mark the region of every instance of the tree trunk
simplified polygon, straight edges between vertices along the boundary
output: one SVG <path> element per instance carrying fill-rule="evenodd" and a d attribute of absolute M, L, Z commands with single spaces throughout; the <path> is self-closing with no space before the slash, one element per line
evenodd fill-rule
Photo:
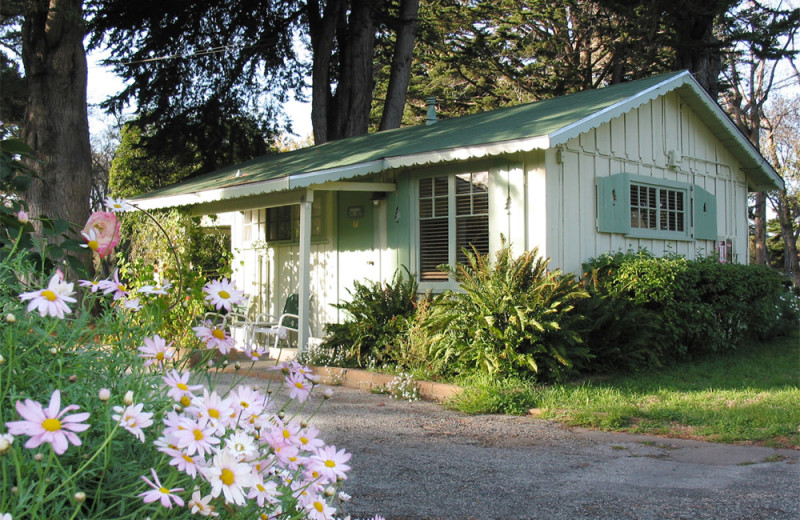
<path fill-rule="evenodd" d="M 376 28 L 375 23 L 375 13 L 382 8 L 383 0 L 352 0 L 349 14 L 346 25 L 340 25 L 341 29 L 337 37 L 341 53 L 340 72 L 333 102 L 334 113 L 329 112 L 329 140 L 333 140 L 367 134 L 374 84 L 374 52 Z"/>
<path fill-rule="evenodd" d="M 401 0 L 399 15 L 400 24 L 397 33 L 386 100 L 379 129 L 384 130 L 400 127 L 403 115 L 411 72 L 411 65 L 418 18 L 419 0 Z"/>
<path fill-rule="evenodd" d="M 25 195 L 31 214 L 65 219 L 82 227 L 88 218 L 91 183 L 91 158 L 86 100 L 87 68 L 83 39 L 85 32 L 81 0 L 32 0 L 22 26 L 23 49 L 22 55 L 28 87 L 29 98 L 23 130 L 23 137 L 33 150 L 37 162 L 30 163 L 38 177 Z"/>
<path fill-rule="evenodd" d="M 331 60 L 334 47 L 336 31 L 341 1 L 335 0 L 330 0 L 325 3 L 324 14 L 320 12 L 319 2 L 315 0 L 309 0 L 307 4 L 312 52 L 312 97 L 311 118 L 315 145 L 329 141 L 328 130 L 329 107 L 332 97 L 330 91 L 331 82 L 330 77 Z"/>
<path fill-rule="evenodd" d="M 766 192 L 758 192 L 755 194 L 754 217 L 754 232 L 753 236 L 754 244 L 754 257 L 751 262 L 760 265 L 768 265 L 768 253 L 766 243 L 767 234 L 766 225 L 766 204 L 767 196 Z"/>
<path fill-rule="evenodd" d="M 792 278 L 795 287 L 800 287 L 800 256 L 798 255 L 796 231 L 794 228 L 794 221 L 792 217 L 791 205 L 788 199 L 786 189 L 780 191 L 779 196 L 779 204 L 777 210 L 782 236 L 784 242 L 785 264 L 785 270 Z"/>

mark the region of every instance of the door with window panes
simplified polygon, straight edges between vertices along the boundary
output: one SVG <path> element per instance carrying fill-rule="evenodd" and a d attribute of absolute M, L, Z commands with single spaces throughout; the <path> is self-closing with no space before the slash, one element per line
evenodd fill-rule
<path fill-rule="evenodd" d="M 481 254 L 489 254 L 489 245 L 488 171 L 464 173 L 420 178 L 418 184 L 418 214 L 419 218 L 418 235 L 419 250 L 418 257 L 420 282 L 448 282 L 448 274 L 438 268 L 442 264 L 452 265 L 465 262 L 464 247 L 471 251 L 473 247 Z"/>

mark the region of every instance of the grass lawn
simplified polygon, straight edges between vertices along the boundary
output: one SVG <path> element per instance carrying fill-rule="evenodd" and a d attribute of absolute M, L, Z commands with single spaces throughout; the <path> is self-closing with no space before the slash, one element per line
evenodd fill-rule
<path fill-rule="evenodd" d="M 462 382 L 465 392 L 450 404 L 465 413 L 526 413 L 529 408 L 539 408 L 541 418 L 555 420 L 572 425 L 606 430 L 689 438 L 728 443 L 748 443 L 776 447 L 800 448 L 800 340 L 795 336 L 749 347 L 727 355 L 673 365 L 657 371 L 598 378 L 538 388 L 516 380 L 493 382 L 478 378 Z"/>
<path fill-rule="evenodd" d="M 700 439 L 728 443 L 752 443 L 766 446 L 800 448 L 800 343 L 797 336 L 753 346 L 726 356 L 684 363 L 656 371 L 624 376 L 618 376 L 544 388 L 538 394 L 537 405 L 542 411 L 541 417 L 560 421 L 568 424 L 610 430 Z"/>

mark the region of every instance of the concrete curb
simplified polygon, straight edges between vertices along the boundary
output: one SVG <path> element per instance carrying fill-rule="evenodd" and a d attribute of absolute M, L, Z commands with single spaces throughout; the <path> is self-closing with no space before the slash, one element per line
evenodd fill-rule
<path fill-rule="evenodd" d="M 357 369 L 321 366 L 321 367 L 310 366 L 313 373 L 319 377 L 320 383 L 332 386 L 342 386 L 367 391 L 371 391 L 384 387 L 397 376 Z M 272 368 L 277 364 L 277 360 L 270 360 L 255 362 L 251 368 L 249 362 L 242 361 L 238 371 L 232 363 L 223 369 L 223 373 L 236 373 L 241 376 L 263 379 L 280 380 L 283 376 L 280 371 Z M 462 392 L 462 388 L 455 385 L 439 383 L 428 381 L 417 381 L 417 387 L 420 397 L 427 400 L 442 402 Z"/>

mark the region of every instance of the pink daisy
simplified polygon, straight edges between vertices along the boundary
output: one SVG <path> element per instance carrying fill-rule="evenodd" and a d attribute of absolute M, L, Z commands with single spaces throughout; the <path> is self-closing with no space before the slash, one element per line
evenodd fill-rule
<path fill-rule="evenodd" d="M 100 287 L 100 281 L 96 280 L 79 280 L 78 282 L 80 287 L 86 287 L 90 288 L 91 292 L 97 292 Z"/>
<path fill-rule="evenodd" d="M 134 405 L 130 405 L 123 409 L 121 406 L 114 406 L 113 410 L 118 413 L 112 415 L 112 419 L 135 436 L 142 442 L 144 442 L 144 434 L 143 429 L 153 424 L 152 418 L 153 413 L 143 412 L 143 403 Z"/>
<path fill-rule="evenodd" d="M 24 293 L 18 296 L 23 301 L 31 300 L 27 308 L 28 313 L 37 309 L 41 317 L 50 316 L 63 319 L 65 314 L 72 313 L 67 303 L 75 303 L 76 299 L 71 296 L 74 294 L 73 287 L 73 283 L 67 283 L 63 282 L 63 275 L 58 271 L 51 279 L 48 285 L 47 289 Z"/>
<path fill-rule="evenodd" d="M 143 503 L 150 503 L 160 499 L 161 506 L 171 509 L 173 500 L 176 505 L 181 506 L 185 505 L 183 499 L 173 493 L 185 490 L 181 488 L 168 489 L 162 485 L 156 474 L 155 470 L 151 468 L 151 473 L 155 481 L 151 481 L 143 476 L 141 477 L 152 489 L 139 494 L 138 496 L 143 497 Z"/>
<path fill-rule="evenodd" d="M 16 405 L 17 412 L 25 420 L 8 422 L 6 424 L 9 433 L 13 435 L 27 435 L 31 437 L 25 444 L 25 448 L 35 448 L 44 443 L 50 443 L 55 453 L 61 455 L 66 451 L 69 443 L 78 446 L 82 444 L 80 440 L 74 432 L 82 432 L 88 429 L 90 425 L 81 423 L 89 418 L 89 413 L 81 413 L 64 416 L 66 412 L 79 409 L 78 405 L 70 405 L 59 411 L 61 401 L 60 390 L 55 390 L 51 396 L 48 408 L 45 410 L 40 403 L 26 399 L 23 403 L 17 400 Z"/>
<path fill-rule="evenodd" d="M 313 383 L 306 378 L 304 374 L 298 372 L 294 372 L 285 378 L 285 384 L 289 390 L 289 399 L 297 399 L 297 401 L 302 403 L 308 398 L 313 387 Z"/>
<path fill-rule="evenodd" d="M 310 520 L 328 520 L 333 518 L 336 513 L 336 509 L 332 507 L 320 496 L 316 494 L 302 498 L 301 502 Z"/>
<path fill-rule="evenodd" d="M 176 350 L 172 346 L 173 343 L 166 344 L 166 341 L 157 334 L 150 338 L 144 338 L 145 345 L 137 349 L 142 353 L 138 356 L 145 358 L 144 367 L 157 363 L 162 367 L 164 362 L 172 358 Z"/>
<path fill-rule="evenodd" d="M 344 450 L 337 451 L 335 446 L 331 445 L 318 450 L 317 454 L 310 457 L 310 467 L 317 472 L 333 481 L 338 478 L 347 479 L 346 472 L 351 469 L 346 463 L 352 456 Z"/>
<path fill-rule="evenodd" d="M 191 392 L 203 388 L 203 385 L 189 385 L 190 372 L 179 373 L 174 368 L 172 372 L 163 377 L 163 381 L 169 386 L 168 396 L 172 398 L 176 401 L 180 401 L 182 397 L 187 396 L 191 399 L 197 397 Z"/>
<path fill-rule="evenodd" d="M 193 405 L 185 411 L 194 414 L 197 418 L 207 420 L 210 425 L 216 428 L 216 434 L 220 435 L 224 433 L 228 424 L 232 423 L 234 419 L 230 416 L 235 416 L 235 412 L 232 406 L 232 401 L 228 398 L 223 398 L 215 392 L 208 393 L 208 390 L 204 388 L 204 393 L 202 399 L 193 400 Z"/>
<path fill-rule="evenodd" d="M 265 482 L 263 476 L 259 474 L 253 474 L 253 483 L 246 498 L 251 499 L 255 499 L 259 507 L 264 507 L 265 502 L 272 504 L 275 504 L 279 502 L 280 493 L 277 488 L 277 483 L 271 480 Z"/>
<path fill-rule="evenodd" d="M 211 322 L 207 321 L 200 325 L 192 328 L 195 332 L 196 337 L 202 341 L 208 349 L 218 349 L 221 354 L 226 355 L 234 346 L 235 342 L 228 332 L 221 328 L 214 326 Z"/>
<path fill-rule="evenodd" d="M 105 295 L 113 293 L 113 299 L 118 300 L 128 296 L 128 292 L 127 286 L 120 281 L 119 276 L 119 270 L 115 269 L 112 280 L 101 280 L 99 283 L 99 287 Z"/>
<path fill-rule="evenodd" d="M 169 464 L 176 467 L 180 471 L 184 472 L 193 478 L 196 478 L 199 469 L 201 472 L 205 465 L 205 460 L 202 456 L 196 455 L 190 455 L 185 452 L 176 448 L 167 447 L 159 450 L 173 458 L 169 462 Z"/>
<path fill-rule="evenodd" d="M 187 507 L 191 509 L 192 514 L 199 514 L 202 516 L 220 516 L 216 511 L 214 506 L 209 503 L 214 498 L 210 495 L 202 498 L 200 491 L 197 490 L 193 492 L 191 499 L 187 505 Z"/>
<path fill-rule="evenodd" d="M 203 287 L 203 291 L 207 293 L 205 300 L 209 301 L 211 305 L 215 306 L 216 310 L 220 310 L 223 308 L 228 311 L 231 311 L 233 305 L 240 305 L 246 302 L 243 292 L 235 289 L 235 285 L 226 278 L 220 280 L 214 280 L 210 282 Z"/>
<path fill-rule="evenodd" d="M 172 432 L 171 438 L 176 442 L 178 448 L 184 448 L 187 454 L 192 455 L 196 453 L 202 456 L 207 452 L 211 452 L 214 445 L 220 444 L 220 439 L 215 436 L 217 429 L 205 420 L 195 421 L 189 418 L 183 418 L 179 423 L 178 428 Z"/>

